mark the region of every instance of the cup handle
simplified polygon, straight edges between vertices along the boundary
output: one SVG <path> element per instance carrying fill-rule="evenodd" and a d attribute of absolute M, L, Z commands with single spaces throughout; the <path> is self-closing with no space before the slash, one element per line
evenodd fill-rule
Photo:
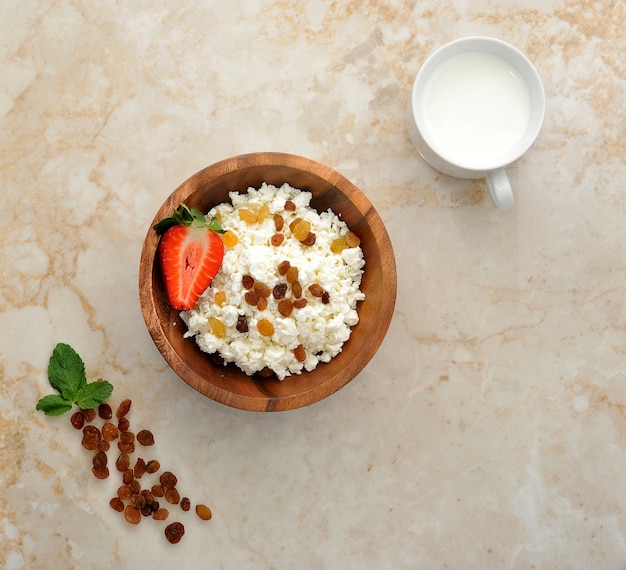
<path fill-rule="evenodd" d="M 511 209 L 514 204 L 514 197 L 511 185 L 504 169 L 502 168 L 487 172 L 487 184 L 492 201 L 499 210 L 504 211 Z"/>

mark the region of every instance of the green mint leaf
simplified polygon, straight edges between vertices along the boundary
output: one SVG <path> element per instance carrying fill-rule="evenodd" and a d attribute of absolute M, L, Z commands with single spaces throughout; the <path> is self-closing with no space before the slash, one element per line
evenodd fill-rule
<path fill-rule="evenodd" d="M 225 232 L 222 227 L 220 221 L 217 217 L 213 217 L 210 221 L 208 225 L 209 229 L 221 234 L 225 233 Z"/>
<path fill-rule="evenodd" d="M 72 402 L 67 400 L 61 396 L 57 395 L 48 395 L 40 399 L 36 406 L 36 410 L 42 411 L 49 416 L 58 416 L 68 411 L 72 408 Z"/>
<path fill-rule="evenodd" d="M 64 399 L 71 402 L 75 401 L 77 394 L 86 383 L 85 366 L 80 356 L 68 344 L 60 343 L 56 345 L 50 359 L 48 369 L 48 378 L 51 386 L 60 392 Z"/>
<path fill-rule="evenodd" d="M 97 407 L 110 397 L 114 387 L 107 381 L 97 381 L 86 384 L 81 388 L 76 397 L 75 402 L 81 409 L 88 409 Z"/>

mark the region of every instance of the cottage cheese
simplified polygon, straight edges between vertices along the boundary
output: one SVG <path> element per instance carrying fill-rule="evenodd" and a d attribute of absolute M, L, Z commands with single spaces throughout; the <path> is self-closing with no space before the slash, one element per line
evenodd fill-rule
<path fill-rule="evenodd" d="M 365 298 L 360 286 L 365 261 L 360 247 L 352 247 L 335 254 L 331 250 L 331 242 L 349 232 L 348 226 L 330 210 L 320 213 L 310 207 L 311 193 L 293 188 L 287 184 L 280 187 L 264 184 L 259 189 L 249 188 L 246 194 L 230 192 L 231 203 L 223 203 L 212 209 L 207 215 L 220 217 L 223 229 L 234 233 L 239 240 L 234 246 L 225 248 L 225 255 L 220 270 L 209 287 L 192 310 L 180 314 L 188 328 L 185 337 L 194 337 L 200 349 L 208 353 L 219 353 L 226 363 L 233 363 L 250 375 L 269 367 L 281 380 L 290 375 L 312 370 L 321 362 L 328 362 L 339 353 L 351 334 L 351 327 L 358 322 L 357 303 Z M 277 309 L 278 301 L 271 295 L 264 310 L 246 303 L 242 277 L 249 275 L 272 288 L 286 279 L 278 273 L 278 265 L 286 260 L 298 268 L 298 276 L 307 304 L 284 318 Z M 312 246 L 305 246 L 290 233 L 289 225 L 297 217 L 309 222 L 316 239 Z M 269 208 L 269 216 L 261 222 L 247 223 L 240 218 L 239 209 L 258 212 L 265 203 Z M 278 246 L 271 245 L 271 237 L 277 233 L 273 218 L 275 212 L 284 217 L 284 242 Z M 328 293 L 327 304 L 312 295 L 307 288 L 315 282 Z M 260 319 L 270 320 L 274 329 L 272 336 L 264 336 L 256 329 Z M 210 318 L 218 319 L 226 328 L 225 336 L 216 336 Z M 246 317 L 248 332 L 238 332 L 237 325 L 240 314 Z M 300 362 L 296 357 L 293 350 L 300 345 L 304 348 L 305 358 Z M 295 212 L 285 211 L 285 203 L 289 200 L 296 205 Z M 226 298 L 224 302 L 216 303 L 217 292 Z"/>

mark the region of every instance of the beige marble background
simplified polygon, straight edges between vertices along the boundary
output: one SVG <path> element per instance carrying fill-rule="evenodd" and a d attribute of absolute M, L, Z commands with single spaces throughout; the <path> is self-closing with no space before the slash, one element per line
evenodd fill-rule
<path fill-rule="evenodd" d="M 626 561 L 626 321 L 624 296 L 626 279 L 626 123 L 625 4 L 608 0 L 427 0 L 420 2 L 393 0 L 16 1 L 0 2 L 0 565 L 8 569 L 201 568 L 249 569 L 618 568 Z M 168 369 L 145 330 L 138 303 L 137 274 L 142 241 L 157 207 L 180 182 L 206 165 L 236 154 L 264 149 L 301 154 L 334 167 L 353 180 L 376 205 L 394 241 L 399 275 L 397 307 L 387 338 L 371 364 L 347 388 L 310 408 L 279 414 L 248 414 L 201 398 Z M 529 55 L 543 77 L 548 98 L 545 126 L 534 148 L 508 171 L 518 197 L 514 210 L 500 214 L 489 201 L 484 181 L 456 181 L 432 171 L 410 146 L 402 115 L 413 78 L 426 54 L 448 40 L 475 33 L 507 39 Z M 187 533 L 178 547 L 168 545 L 158 524 L 127 525 L 107 504 L 118 484 L 92 478 L 88 457 L 67 418 L 47 418 L 33 410 L 37 399 L 49 391 L 45 369 L 54 344 L 70 342 L 85 359 L 90 377 L 104 376 L 115 385 L 114 401 L 133 398 L 132 422 L 154 429 L 160 462 L 175 468 L 190 496 L 212 506 L 215 518 L 207 524 L 184 516 Z"/>

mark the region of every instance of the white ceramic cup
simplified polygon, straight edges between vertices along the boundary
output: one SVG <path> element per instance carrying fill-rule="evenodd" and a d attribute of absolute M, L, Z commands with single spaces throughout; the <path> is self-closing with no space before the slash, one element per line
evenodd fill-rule
<path fill-rule="evenodd" d="M 541 130 L 545 113 L 545 95 L 541 78 L 533 65 L 523 53 L 506 42 L 491 37 L 474 36 L 457 39 L 439 48 L 426 59 L 415 78 L 407 110 L 407 127 L 412 141 L 425 161 L 441 172 L 459 178 L 474 179 L 486 177 L 491 199 L 500 210 L 510 209 L 514 204 L 513 192 L 504 168 L 520 158 L 533 144 Z"/>

